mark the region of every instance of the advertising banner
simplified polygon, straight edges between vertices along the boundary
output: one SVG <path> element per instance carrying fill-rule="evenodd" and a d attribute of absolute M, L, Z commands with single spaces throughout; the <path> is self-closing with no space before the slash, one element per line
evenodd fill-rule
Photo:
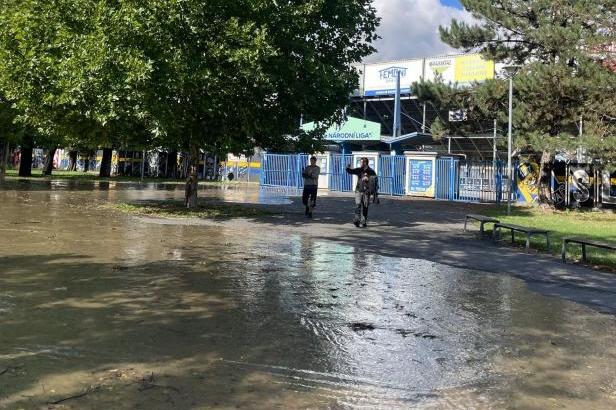
<path fill-rule="evenodd" d="M 426 59 L 424 79 L 427 81 L 436 81 L 438 77 L 445 83 L 451 83 L 455 82 L 455 71 L 454 67 L 455 61 L 455 57 L 445 57 L 439 58 Z"/>
<path fill-rule="evenodd" d="M 364 96 L 394 95 L 396 90 L 396 79 L 399 72 L 401 83 L 401 94 L 409 94 L 411 91 L 411 84 L 421 79 L 423 71 L 423 60 L 405 60 L 385 63 L 373 64 L 366 64 L 364 71 Z"/>
<path fill-rule="evenodd" d="M 356 118 L 350 117 L 345 123 L 338 125 L 334 125 L 327 130 L 324 135 L 325 140 L 334 142 L 355 141 L 380 141 L 381 133 L 381 124 Z M 303 124 L 302 129 L 305 131 L 313 131 L 318 125 L 314 122 Z"/>
<path fill-rule="evenodd" d="M 406 157 L 406 194 L 411 196 L 434 197 L 435 193 L 436 178 L 435 165 L 437 153 L 427 152 L 414 152 L 412 153 L 405 153 Z"/>
<path fill-rule="evenodd" d="M 493 61 L 484 60 L 479 54 L 469 54 L 471 55 L 456 56 L 426 59 L 424 80 L 431 81 L 435 81 L 438 77 L 445 83 L 457 83 L 461 85 L 466 85 L 475 82 L 479 82 L 494 78 L 495 70 L 495 65 Z"/>
<path fill-rule="evenodd" d="M 455 70 L 454 81 L 463 84 L 479 81 L 483 81 L 494 78 L 495 69 L 495 65 L 493 61 L 484 60 L 478 53 L 473 55 L 469 55 L 459 56 L 455 58 Z"/>

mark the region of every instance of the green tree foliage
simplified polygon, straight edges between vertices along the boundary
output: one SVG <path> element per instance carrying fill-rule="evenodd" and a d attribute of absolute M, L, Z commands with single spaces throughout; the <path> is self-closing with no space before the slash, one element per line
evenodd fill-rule
<path fill-rule="evenodd" d="M 284 144 L 286 135 L 295 133 L 300 115 L 316 119 L 328 118 L 347 102 L 349 93 L 356 87 L 358 77 L 351 65 L 371 53 L 378 18 L 370 0 L 315 0 L 293 1 L 249 0 L 150 0 L 97 0 L 1 0 L 0 59 L 7 61 L 0 73 L 0 80 L 15 103 L 23 121 L 34 124 L 47 133 L 68 135 L 81 145 L 90 141 L 95 144 L 130 134 L 129 141 L 134 142 L 133 134 L 138 128 L 144 131 L 137 140 L 144 144 L 177 147 L 192 152 L 193 166 L 187 189 L 187 205 L 194 205 L 196 198 L 196 158 L 199 147 L 216 147 L 217 151 L 245 152 L 256 146 L 269 147 Z M 302 135 L 301 140 L 318 143 L 318 137 Z"/>
<path fill-rule="evenodd" d="M 94 148 L 116 144 L 132 130 L 144 128 L 146 114 L 139 102 L 138 86 L 142 85 L 149 68 L 147 62 L 137 54 L 138 50 L 123 47 L 116 41 L 122 38 L 122 26 L 130 21 L 121 7 L 115 9 L 108 7 L 105 1 L 67 0 L 40 1 L 36 0 L 2 0 L 0 12 L 0 85 L 15 107 L 20 122 L 35 129 L 38 136 L 46 140 L 44 146 L 56 146 L 61 143 L 81 147 Z M 141 135 L 131 133 L 130 140 L 143 137 L 143 131 Z"/>
<path fill-rule="evenodd" d="M 555 152 L 582 148 L 609 166 L 614 159 L 616 148 L 614 137 L 616 122 L 614 111 L 616 104 L 616 75 L 600 63 L 602 46 L 614 43 L 614 24 L 616 13 L 616 3 L 599 0 L 501 0 L 497 1 L 479 0 L 462 0 L 463 5 L 477 20 L 472 24 L 453 20 L 450 27 L 440 27 L 441 39 L 453 47 L 467 51 L 479 51 L 487 58 L 508 64 L 523 65 L 514 80 L 514 136 L 516 146 L 541 158 L 541 200 L 548 202 L 551 196 L 549 185 L 551 161 Z M 484 126 L 492 118 L 498 117 L 504 123 L 506 87 L 495 80 L 476 86 L 471 91 L 461 91 L 455 87 L 448 89 L 442 85 L 424 84 L 422 94 L 428 96 L 435 93 L 424 89 L 439 89 L 434 105 L 445 107 L 468 108 L 471 115 L 467 124 L 454 125 L 437 122 L 435 126 L 439 132 L 463 132 L 467 129 Z M 581 118 L 584 132 L 582 137 L 578 137 Z M 499 110 L 499 114 L 483 109 L 489 106 Z"/>

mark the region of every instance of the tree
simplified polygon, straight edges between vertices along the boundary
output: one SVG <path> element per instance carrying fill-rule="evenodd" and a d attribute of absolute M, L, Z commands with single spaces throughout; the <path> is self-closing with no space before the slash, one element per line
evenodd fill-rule
<path fill-rule="evenodd" d="M 106 1 L 68 0 L 56 0 L 45 2 L 34 0 L 0 0 L 0 86 L 15 107 L 18 121 L 34 129 L 38 135 L 48 141 L 52 151 L 59 138 L 70 145 L 92 149 L 102 146 L 107 154 L 113 145 L 134 137 L 140 144 L 148 138 L 146 114 L 142 108 L 142 100 L 136 90 L 148 73 L 148 61 L 138 55 L 135 49 L 123 47 L 117 40 L 124 35 L 122 23 L 133 10 L 124 10 L 122 2 L 109 7 Z M 101 173 L 106 174 L 110 169 L 110 155 L 103 156 L 109 163 L 101 167 Z"/>
<path fill-rule="evenodd" d="M 186 206 L 196 206 L 196 168 L 199 148 L 207 146 L 238 153 L 255 147 L 281 144 L 286 136 L 294 132 L 300 115 L 318 119 L 329 117 L 345 104 L 358 79 L 351 65 L 371 53 L 378 18 L 370 0 L 308 0 L 300 2 L 277 2 L 261 0 L 180 0 L 172 2 L 164 0 L 73 1 L 1 0 L 0 23 L 0 81 L 14 98 L 22 120 L 50 133 L 64 135 L 81 142 L 90 135 L 118 136 L 130 129 L 142 128 L 147 142 L 157 146 L 177 146 L 191 153 L 191 171 L 187 181 Z"/>
<path fill-rule="evenodd" d="M 430 131 L 435 138 L 440 139 L 448 135 L 464 135 L 488 133 L 493 133 L 494 119 L 501 125 L 507 123 L 507 96 L 508 90 L 506 82 L 501 80 L 488 80 L 482 83 L 475 84 L 471 87 L 461 87 L 456 84 L 446 84 L 437 79 L 436 81 L 422 81 L 413 84 L 412 88 L 415 92 L 419 102 L 424 103 L 432 107 L 436 115 L 432 123 Z M 467 118 L 463 121 L 449 121 L 449 111 L 464 109 Z"/>
<path fill-rule="evenodd" d="M 20 137 L 20 129 L 15 123 L 16 114 L 9 101 L 4 98 L 0 92 L 0 182 L 4 182 L 7 167 L 10 144 L 18 141 Z"/>
<path fill-rule="evenodd" d="M 213 146 L 222 151 L 238 153 L 248 151 L 255 147 L 281 144 L 285 136 L 295 132 L 300 114 L 312 118 L 327 118 L 347 103 L 349 95 L 357 82 L 357 75 L 350 65 L 372 52 L 371 41 L 375 39 L 376 18 L 375 11 L 369 0 L 316 0 L 300 2 L 279 2 L 248 0 L 229 1 L 216 0 L 205 3 L 198 0 L 187 0 L 179 2 L 153 2 L 137 17 L 141 26 L 149 28 L 127 37 L 136 39 L 151 63 L 150 86 L 145 89 L 147 110 L 155 120 L 165 146 L 178 146 L 190 152 L 191 160 L 185 200 L 188 207 L 196 205 L 196 166 L 199 147 Z"/>
<path fill-rule="evenodd" d="M 615 150 L 614 140 L 613 91 L 610 96 L 606 91 L 613 90 L 616 78 L 613 73 L 597 62 L 593 53 L 598 44 L 611 44 L 614 40 L 613 24 L 616 8 L 615 3 L 596 0 L 569 1 L 565 0 L 500 0 L 496 2 L 485 0 L 462 0 L 463 6 L 474 15 L 477 23 L 470 24 L 453 20 L 449 27 L 440 29 L 442 40 L 454 47 L 468 51 L 474 50 L 482 52 L 485 57 L 507 63 L 522 64 L 523 68 L 515 79 L 515 101 L 514 124 L 516 144 L 540 154 L 540 201 L 550 202 L 550 168 L 554 152 L 580 146 L 588 148 L 605 161 L 614 160 L 609 154 Z M 578 132 L 580 117 L 586 123 L 584 138 L 572 139 Z M 604 148 L 602 153 L 597 147 Z"/>

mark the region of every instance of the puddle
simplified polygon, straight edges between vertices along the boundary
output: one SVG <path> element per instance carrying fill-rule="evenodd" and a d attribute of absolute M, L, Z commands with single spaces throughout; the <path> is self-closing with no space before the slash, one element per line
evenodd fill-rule
<path fill-rule="evenodd" d="M 350 246 L 279 231 L 253 222 L 243 227 L 152 224 L 79 204 L 174 197 L 182 193 L 157 187 L 141 190 L 110 186 L 108 190 L 75 190 L 62 186 L 40 191 L 0 191 L 3 220 L 15 230 L 0 235 L 0 409 L 39 408 L 49 403 L 80 409 L 187 408 L 467 408 L 613 408 L 616 403 L 616 324 L 613 316 L 599 314 L 579 305 L 534 293 L 521 281 L 508 276 L 465 270 L 417 259 L 381 256 Z M 258 200 L 262 192 L 207 189 L 202 194 L 218 198 Z"/>

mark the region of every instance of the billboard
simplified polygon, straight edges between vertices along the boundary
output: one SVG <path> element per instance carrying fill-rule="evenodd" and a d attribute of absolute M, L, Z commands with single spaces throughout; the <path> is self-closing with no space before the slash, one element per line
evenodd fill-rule
<path fill-rule="evenodd" d="M 381 133 L 381 123 L 373 122 L 351 117 L 348 117 L 347 121 L 339 125 L 335 125 L 326 130 L 323 138 L 328 141 L 338 142 L 351 141 L 380 141 Z M 317 127 L 317 123 L 313 122 L 303 124 L 302 129 L 305 131 L 311 131 Z"/>
<path fill-rule="evenodd" d="M 392 62 L 373 64 L 366 64 L 364 68 L 364 96 L 370 96 L 391 95 L 395 94 L 396 80 L 398 73 L 400 74 L 400 85 L 402 94 L 409 94 L 411 91 L 411 84 L 421 79 L 423 71 L 423 60 L 406 60 Z"/>
<path fill-rule="evenodd" d="M 435 81 L 438 77 L 445 83 L 451 83 L 456 81 L 454 79 L 455 75 L 455 71 L 454 67 L 455 63 L 455 57 L 444 57 L 442 58 L 438 58 L 426 59 L 425 68 L 424 79 L 427 81 Z"/>
<path fill-rule="evenodd" d="M 470 55 L 453 56 L 447 57 L 426 59 L 424 79 L 428 81 L 435 81 L 438 77 L 445 83 L 457 83 L 463 85 L 483 81 L 494 78 L 495 70 L 495 66 L 494 61 L 484 60 L 480 54 L 468 54 Z"/>
<path fill-rule="evenodd" d="M 469 55 L 459 56 L 455 58 L 455 68 L 454 81 L 463 84 L 479 81 L 483 81 L 494 78 L 495 68 L 494 62 L 489 60 L 485 60 L 478 54 Z"/>
<path fill-rule="evenodd" d="M 436 176 L 435 170 L 436 153 L 419 152 L 417 153 L 406 154 L 406 195 L 429 197 L 434 197 L 435 192 Z"/>

